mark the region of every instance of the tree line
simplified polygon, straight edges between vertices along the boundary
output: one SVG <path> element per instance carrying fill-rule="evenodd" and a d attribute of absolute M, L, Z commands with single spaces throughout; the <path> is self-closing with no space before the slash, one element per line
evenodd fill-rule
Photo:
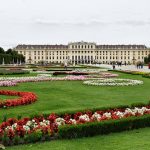
<path fill-rule="evenodd" d="M 0 48 L 0 64 L 15 64 L 24 63 L 25 62 L 25 58 L 22 54 L 18 54 L 18 52 L 11 49 L 6 50 L 8 51 L 3 51 L 5 50 L 1 47 Z"/>
<path fill-rule="evenodd" d="M 150 53 L 148 56 L 144 58 L 144 63 L 146 64 L 150 63 Z"/>

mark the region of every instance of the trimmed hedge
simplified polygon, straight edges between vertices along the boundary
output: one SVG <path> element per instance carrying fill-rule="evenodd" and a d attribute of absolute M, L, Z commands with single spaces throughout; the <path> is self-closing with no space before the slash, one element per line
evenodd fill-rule
<path fill-rule="evenodd" d="M 88 73 L 80 72 L 68 72 L 64 71 L 66 72 L 54 72 L 53 75 L 88 75 Z"/>
<path fill-rule="evenodd" d="M 29 74 L 31 72 L 23 70 L 20 70 L 16 69 L 18 70 L 12 69 L 14 70 L 0 70 L 0 75 L 9 75 L 22 74 Z"/>
<path fill-rule="evenodd" d="M 100 122 L 84 123 L 86 124 L 73 125 L 69 126 L 67 125 L 60 127 L 58 132 L 59 138 L 67 139 L 74 138 L 86 137 L 90 136 L 99 135 L 107 134 L 115 132 L 119 132 L 127 130 L 137 129 L 140 128 L 149 127 L 150 125 L 150 115 L 145 115 L 143 116 L 137 117 L 133 117 L 125 118 L 117 120 L 112 120 Z"/>
<path fill-rule="evenodd" d="M 150 73 L 146 73 L 148 74 L 145 74 L 141 77 L 150 78 Z"/>

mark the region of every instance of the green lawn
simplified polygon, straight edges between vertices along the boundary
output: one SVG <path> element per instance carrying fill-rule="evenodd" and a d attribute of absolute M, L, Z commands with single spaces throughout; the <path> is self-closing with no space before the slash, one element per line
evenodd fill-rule
<path fill-rule="evenodd" d="M 150 86 L 150 79 L 144 78 L 140 76 L 136 75 L 132 75 L 119 73 L 121 78 L 127 78 L 143 80 L 144 81 L 143 85 L 124 87 L 104 87 L 83 85 L 81 81 L 52 81 L 48 82 L 28 83 L 22 83 L 17 86 L 13 87 L 1 87 L 1 90 L 4 89 L 23 91 L 30 91 L 36 93 L 38 97 L 38 101 L 33 104 L 25 106 L 21 106 L 13 108 L 7 109 L 0 109 L 0 118 L 2 119 L 5 114 L 9 117 L 14 117 L 18 115 L 27 116 L 34 113 L 58 112 L 69 110 L 85 109 L 90 108 L 97 107 L 110 106 L 114 106 L 122 104 L 131 104 L 137 102 L 147 102 L 150 98 L 149 90 Z M 74 140 L 61 140 L 36 144 L 24 146 L 13 147 L 7 149 L 12 149 L 12 150 L 17 148 L 22 150 L 27 149 L 36 150 L 41 149 L 45 150 L 52 149 L 58 149 L 62 150 L 69 149 L 100 149 L 104 150 L 111 149 L 116 149 L 120 150 L 127 149 L 144 149 L 139 146 L 143 145 L 148 149 L 150 145 L 147 141 L 150 133 L 148 135 L 149 128 L 145 129 L 141 129 L 137 131 L 133 131 L 120 133 L 112 134 L 105 136 L 99 136 Z M 0 97 L 1 100 L 1 94 Z"/>
<path fill-rule="evenodd" d="M 149 140 L 150 134 L 150 129 L 148 128 L 143 128 L 145 129 L 141 129 L 130 131 L 128 131 L 120 133 L 114 133 L 107 135 L 91 137 L 78 139 L 68 140 L 60 140 L 47 142 L 41 143 L 30 144 L 26 145 L 22 145 L 10 147 L 8 147 L 8 150 L 17 150 L 15 149 L 22 150 L 71 150 L 69 149 L 74 150 L 149 150 L 150 144 Z"/>
<path fill-rule="evenodd" d="M 2 100 L 15 99 L 19 97 L 16 96 L 12 96 L 0 95 L 0 101 Z"/>

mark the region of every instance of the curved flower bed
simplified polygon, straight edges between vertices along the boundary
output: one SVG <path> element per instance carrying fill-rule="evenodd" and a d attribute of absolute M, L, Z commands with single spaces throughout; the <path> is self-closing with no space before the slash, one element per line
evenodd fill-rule
<path fill-rule="evenodd" d="M 138 80 L 124 79 L 99 79 L 95 80 L 91 80 L 85 81 L 82 83 L 88 85 L 103 86 L 130 86 L 139 85 L 143 84 L 143 81 Z"/>
<path fill-rule="evenodd" d="M 81 79 L 81 81 L 86 79 L 86 77 L 82 76 L 74 76 L 58 77 L 54 77 L 40 76 L 41 77 L 37 76 L 39 77 L 6 77 L 0 78 L 0 86 L 16 86 L 18 82 L 19 83 L 30 82 L 35 82 L 50 81 L 72 81 L 76 80 L 74 81 L 78 80 L 80 81 Z"/>
<path fill-rule="evenodd" d="M 66 71 L 64 72 L 60 71 L 62 72 L 54 72 L 53 75 L 88 75 L 88 73 L 80 72 L 71 71 L 71 72 Z"/>
<path fill-rule="evenodd" d="M 14 91 L 4 90 L 0 90 L 0 95 L 16 96 L 19 96 L 20 98 L 13 99 L 2 101 L 0 101 L 0 108 L 4 107 L 2 108 L 12 107 L 20 105 L 25 105 L 30 104 L 36 101 L 37 99 L 37 97 L 34 93 L 30 92 L 22 92 Z"/>
<path fill-rule="evenodd" d="M 92 74 L 90 73 L 98 73 L 105 72 L 109 69 L 75 69 L 76 72 L 80 72 Z"/>
<path fill-rule="evenodd" d="M 118 74 L 114 74 L 105 72 L 101 72 L 100 74 L 96 75 L 87 75 L 84 77 L 91 78 L 112 78 L 120 76 Z"/>
<path fill-rule="evenodd" d="M 67 127 L 74 125 L 78 126 L 82 124 L 87 124 L 94 122 L 103 122 L 107 120 L 120 120 L 124 118 L 137 117 L 143 116 L 147 114 L 150 114 L 150 107 L 149 105 L 144 107 L 124 108 L 120 108 L 108 110 L 98 110 L 94 112 L 90 111 L 84 112 L 78 112 L 74 114 L 66 114 L 62 116 L 59 116 L 53 113 L 46 117 L 42 115 L 37 117 L 31 118 L 24 118 L 20 120 L 18 120 L 14 118 L 9 118 L 6 122 L 2 122 L 0 125 L 0 140 L 3 139 L 1 142 L 8 142 L 4 144 L 16 144 L 21 143 L 34 142 L 40 140 L 46 140 L 52 138 L 57 138 L 59 131 L 60 127 L 64 126 Z M 18 138 L 17 143 L 16 142 L 16 138 L 17 140 Z M 130 124 L 129 127 L 131 126 Z"/>

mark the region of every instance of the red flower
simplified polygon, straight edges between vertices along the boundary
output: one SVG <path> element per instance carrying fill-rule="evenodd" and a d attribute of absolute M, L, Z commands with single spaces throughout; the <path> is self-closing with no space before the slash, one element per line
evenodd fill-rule
<path fill-rule="evenodd" d="M 7 100 L 3 102 L 0 102 L 0 107 L 4 107 L 4 106 L 8 107 L 22 105 L 31 104 L 31 103 L 36 101 L 37 99 L 36 95 L 34 93 L 30 92 L 23 92 L 11 91 L 7 91 L 1 90 L 0 93 L 0 95 L 4 95 L 17 96 L 21 97 L 22 98 L 15 99 Z"/>
<path fill-rule="evenodd" d="M 11 125 L 17 122 L 17 119 L 13 118 L 10 118 L 6 121 Z"/>
<path fill-rule="evenodd" d="M 83 114 L 80 112 L 76 112 L 78 113 L 74 114 L 74 119 L 76 120 L 80 119 L 78 118 Z"/>
<path fill-rule="evenodd" d="M 54 122 L 57 117 L 53 112 L 48 118 L 48 119 L 52 124 Z"/>
<path fill-rule="evenodd" d="M 14 131 L 11 129 L 10 128 L 7 132 L 7 136 L 11 139 L 13 139 L 13 138 L 15 135 Z"/>

